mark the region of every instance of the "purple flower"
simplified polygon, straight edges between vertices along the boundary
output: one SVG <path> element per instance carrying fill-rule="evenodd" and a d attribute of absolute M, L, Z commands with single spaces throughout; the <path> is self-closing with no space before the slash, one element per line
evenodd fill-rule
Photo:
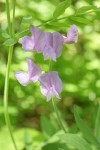
<path fill-rule="evenodd" d="M 26 51 L 33 51 L 34 49 L 35 44 L 34 41 L 34 37 L 33 36 L 29 37 L 30 36 L 24 36 L 22 39 L 22 48 Z"/>
<path fill-rule="evenodd" d="M 43 52 L 45 45 L 46 41 L 45 43 L 45 32 L 44 32 L 38 28 L 33 26 L 31 26 L 30 29 L 32 36 L 33 38 L 34 36 L 33 40 L 34 44 L 34 49 L 39 53 Z M 26 42 L 27 42 L 27 41 L 26 40 Z"/>
<path fill-rule="evenodd" d="M 41 75 L 39 79 L 40 83 L 40 87 L 41 93 L 47 97 L 47 101 L 49 101 L 52 97 L 56 96 L 59 100 L 60 98 L 59 93 L 61 93 L 62 89 L 62 82 L 58 75 L 59 74 L 55 71 L 51 71 L 51 72 Z"/>
<path fill-rule="evenodd" d="M 33 51 L 35 49 L 39 54 L 40 52 L 43 53 L 44 57 L 45 60 L 49 59 L 49 58 L 55 61 L 57 60 L 55 59 L 61 55 L 62 45 L 64 41 L 63 42 L 63 37 L 60 33 L 56 32 L 52 33 L 48 32 L 44 32 L 37 28 L 33 26 L 31 26 L 30 29 L 32 36 L 30 37 L 26 36 L 22 38 L 22 48 L 26 51 Z"/>
<path fill-rule="evenodd" d="M 45 33 L 39 29 L 33 26 L 31 26 L 30 29 L 32 36 L 31 37 L 27 36 L 24 36 L 22 39 L 22 48 L 26 51 L 34 51 L 34 49 L 39 53 L 43 51 L 45 46 Z"/>
<path fill-rule="evenodd" d="M 63 42 L 63 38 L 61 34 L 57 32 L 52 33 L 48 32 L 46 32 L 45 35 L 45 46 L 43 51 L 44 59 L 46 60 L 50 58 L 51 59 L 54 61 L 56 61 L 56 58 L 60 56 L 61 54 Z"/>
<path fill-rule="evenodd" d="M 19 82 L 21 84 L 24 86 L 25 86 L 30 82 L 34 82 L 35 84 L 36 80 L 37 82 L 42 73 L 42 70 L 39 68 L 41 67 L 39 67 L 34 63 L 33 63 L 31 59 L 27 58 L 28 68 L 28 72 L 18 71 L 15 72 L 15 76 L 16 78 Z"/>
<path fill-rule="evenodd" d="M 64 43 L 71 44 L 72 44 L 77 42 L 78 34 L 78 30 L 76 26 L 77 25 L 72 25 L 68 31 L 66 38 L 65 36 L 63 36 L 64 40 Z"/>
<path fill-rule="evenodd" d="M 49 32 L 44 32 L 37 28 L 38 27 L 31 26 L 30 29 L 32 35 L 31 37 L 27 36 L 23 37 L 22 40 L 22 48 L 26 51 L 34 51 L 34 49 L 39 53 L 43 53 L 44 57 L 45 60 L 49 59 L 49 58 L 53 60 L 54 61 L 56 61 L 56 58 L 60 56 L 61 55 L 62 47 L 63 43 L 72 44 L 72 43 L 76 43 L 77 41 L 78 35 L 78 31 L 76 25 L 72 25 L 69 30 L 66 37 L 61 35 L 60 33 L 56 32 L 53 33 Z"/>

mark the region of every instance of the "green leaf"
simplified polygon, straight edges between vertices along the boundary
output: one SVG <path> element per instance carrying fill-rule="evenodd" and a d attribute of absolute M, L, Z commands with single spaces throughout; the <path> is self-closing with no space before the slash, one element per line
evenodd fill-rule
<path fill-rule="evenodd" d="M 93 143 L 97 146 L 100 147 L 100 145 L 96 138 L 95 137 L 92 133 L 90 129 L 89 127 L 88 129 L 88 127 L 83 121 L 80 117 L 78 113 L 77 108 L 78 107 L 74 106 L 74 115 L 76 123 L 78 127 L 81 131 L 83 135 L 89 142 Z"/>
<path fill-rule="evenodd" d="M 53 14 L 53 17 L 56 17 L 54 18 L 58 17 L 64 13 L 66 8 L 68 8 L 71 4 L 71 0 L 67 0 L 65 1 L 64 1 L 59 4 L 58 5 L 55 10 Z"/>
<path fill-rule="evenodd" d="M 62 23 L 60 22 L 53 22 L 49 24 L 52 25 L 53 25 L 53 26 L 61 28 L 62 27 L 68 27 L 72 24 L 71 23 L 67 18 L 67 21 Z"/>
<path fill-rule="evenodd" d="M 84 6 L 80 8 L 79 8 L 76 13 L 76 15 L 80 15 L 92 10 L 94 10 L 98 7 L 94 6 Z"/>
<path fill-rule="evenodd" d="M 100 104 L 99 104 L 96 117 L 95 126 L 95 133 L 97 138 L 100 139 Z"/>
<path fill-rule="evenodd" d="M 32 136 L 28 131 L 26 128 L 24 135 L 24 140 L 25 146 L 25 150 L 33 150 L 33 144 L 32 146 L 33 141 L 33 137 Z"/>
<path fill-rule="evenodd" d="M 63 134 L 59 136 L 60 138 L 61 139 L 69 145 L 70 145 L 76 149 L 79 150 L 92 150 L 92 149 L 89 144 L 85 141 L 86 140 L 81 137 L 75 134 Z"/>
<path fill-rule="evenodd" d="M 100 12 L 100 7 L 96 8 L 98 9 L 95 9 L 96 12 Z"/>
<path fill-rule="evenodd" d="M 17 43 L 17 39 L 15 38 L 11 38 L 7 40 L 4 42 L 5 47 L 6 46 L 11 46 Z"/>
<path fill-rule="evenodd" d="M 46 142 L 42 148 L 42 150 L 70 150 L 66 148 L 66 144 L 62 143 L 59 142 L 61 141 L 56 141 L 58 142 L 52 142 L 50 143 Z M 52 137 L 51 136 L 51 138 L 52 138 Z"/>
<path fill-rule="evenodd" d="M 55 128 L 51 122 L 47 117 L 43 116 L 41 118 L 41 126 L 44 133 L 47 137 L 51 137 L 55 132 L 56 134 L 56 129 Z"/>
<path fill-rule="evenodd" d="M 26 30 L 16 33 L 15 36 L 17 39 L 22 38 L 24 36 L 29 34 L 30 33 L 29 29 L 26 29 Z"/>
<path fill-rule="evenodd" d="M 71 17 L 70 19 L 77 22 L 84 24 L 92 24 L 92 22 L 85 18 L 77 17 Z"/>
<path fill-rule="evenodd" d="M 6 39 L 10 38 L 10 35 L 8 33 L 4 32 L 2 33 L 2 37 L 6 38 Z"/>
<path fill-rule="evenodd" d="M 32 24 L 33 20 L 32 16 L 27 16 L 29 17 L 23 17 L 22 22 L 22 23 L 27 24 Z"/>

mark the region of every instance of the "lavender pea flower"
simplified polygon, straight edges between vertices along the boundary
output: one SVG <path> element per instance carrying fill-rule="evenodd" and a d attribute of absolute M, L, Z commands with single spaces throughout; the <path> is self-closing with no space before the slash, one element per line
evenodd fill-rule
<path fill-rule="evenodd" d="M 46 40 L 45 46 L 43 51 L 44 59 L 46 60 L 50 58 L 51 59 L 54 61 L 56 61 L 56 58 L 60 56 L 62 51 L 63 39 L 62 35 L 60 33 L 56 32 L 53 33 L 47 32 L 45 34 L 45 42 Z"/>
<path fill-rule="evenodd" d="M 34 37 L 33 36 L 29 37 L 30 36 L 24 36 L 22 39 L 22 48 L 26 51 L 33 51 L 34 49 L 35 44 L 34 41 Z"/>
<path fill-rule="evenodd" d="M 72 25 L 69 29 L 67 35 L 68 36 L 63 36 L 64 40 L 64 43 L 71 44 L 76 43 L 78 38 L 78 30 L 76 26 L 77 25 Z"/>
<path fill-rule="evenodd" d="M 63 37 L 59 34 L 61 33 L 56 32 L 52 33 L 48 32 L 44 32 L 37 28 L 33 26 L 32 27 L 31 25 L 30 30 L 32 34 L 32 37 L 34 37 L 34 43 L 35 43 L 34 47 L 39 54 L 40 52 L 43 53 L 44 57 L 45 60 L 49 59 L 49 58 L 55 61 L 56 61 L 56 57 L 59 57 L 61 54 L 62 45 L 63 41 Z"/>
<path fill-rule="evenodd" d="M 51 71 L 51 72 L 41 75 L 39 79 L 40 83 L 40 88 L 41 92 L 45 97 L 46 95 L 47 101 L 50 101 L 51 98 L 55 96 L 56 97 L 59 99 L 60 99 L 59 93 L 61 93 L 62 89 L 62 82 L 58 75 L 59 74 L 55 71 Z"/>
<path fill-rule="evenodd" d="M 31 26 L 30 29 L 32 35 L 31 37 L 27 36 L 23 37 L 22 40 L 22 48 L 26 51 L 34 51 L 34 49 L 39 53 L 43 53 L 44 57 L 45 60 L 49 59 L 49 58 L 55 61 L 57 60 L 55 59 L 61 55 L 62 46 L 63 42 L 63 38 L 61 34 L 57 32 L 52 33 L 48 32 L 44 32 L 37 28 L 33 26 Z"/>
<path fill-rule="evenodd" d="M 36 27 L 32 26 L 30 27 L 30 31 L 32 35 L 31 37 L 27 36 L 23 37 L 22 40 L 22 48 L 26 51 L 32 51 L 36 50 L 39 53 L 43 53 L 44 57 L 45 60 L 49 59 L 49 58 L 53 60 L 54 61 L 56 61 L 56 58 L 60 56 L 61 55 L 62 47 L 63 43 L 72 44 L 72 43 L 76 43 L 77 41 L 78 35 L 78 31 L 76 25 L 72 25 L 69 30 L 67 34 L 67 36 L 62 36 L 60 33 L 56 32 L 53 33 L 49 32 L 44 32 L 39 29 Z"/>
<path fill-rule="evenodd" d="M 33 26 L 31 26 L 30 29 L 30 31 L 32 35 L 31 37 L 27 36 L 24 36 L 22 39 L 22 48 L 26 51 L 34 51 L 35 50 L 39 53 L 43 51 L 45 44 L 45 33 L 38 28 Z"/>
<path fill-rule="evenodd" d="M 15 75 L 15 77 L 19 82 L 21 85 L 25 86 L 30 82 L 34 82 L 35 84 L 36 80 L 37 82 L 42 73 L 42 70 L 39 68 L 41 67 L 39 67 L 34 63 L 33 63 L 31 59 L 27 58 L 28 68 L 28 72 L 18 71 L 16 71 L 14 75 Z"/>

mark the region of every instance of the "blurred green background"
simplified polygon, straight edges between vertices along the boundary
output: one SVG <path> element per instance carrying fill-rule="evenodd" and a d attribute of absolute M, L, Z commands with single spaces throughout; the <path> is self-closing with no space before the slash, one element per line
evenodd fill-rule
<path fill-rule="evenodd" d="M 95 120 L 95 116 L 98 104 L 100 100 L 100 11 L 87 12 L 78 16 L 84 20 L 75 18 L 75 14 L 80 7 L 91 5 L 100 7 L 100 0 L 72 0 L 72 4 L 65 12 L 61 17 L 67 16 L 66 19 L 55 22 L 49 23 L 41 27 L 42 30 L 47 31 L 57 31 L 66 36 L 69 27 L 73 24 L 77 25 L 79 33 L 78 41 L 76 44 L 68 45 L 69 44 L 63 45 L 62 56 L 58 58 L 56 63 L 52 63 L 52 70 L 58 71 L 63 83 L 63 90 L 61 94 L 61 99 L 57 104 L 59 111 L 68 131 L 75 133 L 77 132 L 77 129 L 73 115 L 72 109 L 74 104 L 78 104 L 80 114 L 85 120 L 91 128 L 94 128 Z M 22 87 L 17 81 L 14 77 L 14 71 L 19 70 L 23 70 L 27 71 L 26 57 L 30 57 L 35 62 L 45 71 L 48 71 L 49 61 L 44 61 L 42 54 L 30 53 L 26 53 L 23 51 L 20 43 L 16 43 L 14 47 L 14 51 L 13 55 L 10 75 L 9 98 L 9 113 L 11 120 L 14 135 L 17 145 L 20 150 L 50 150 L 56 150 L 57 145 L 59 150 L 64 149 L 64 144 L 60 143 L 58 144 L 56 139 L 50 138 L 59 130 L 57 124 L 55 120 L 55 114 L 53 110 L 51 102 L 47 103 L 45 98 L 40 92 L 39 83 L 34 84 L 30 84 L 26 87 Z M 30 26 L 28 23 L 22 23 L 23 16 L 24 17 L 32 16 L 32 24 L 38 25 L 52 18 L 52 14 L 60 0 L 21 0 L 16 2 L 16 13 L 15 28 L 16 32 L 22 31 Z M 8 54 L 8 47 L 4 46 L 3 43 L 5 40 L 4 36 L 2 36 L 2 32 L 7 31 L 7 22 L 5 8 L 5 0 L 0 0 L 0 150 L 12 150 L 14 149 L 6 126 L 4 117 L 3 100 L 5 74 L 6 70 L 6 66 Z M 10 5 L 12 7 L 12 1 Z M 73 17 L 68 17 L 71 15 Z"/>

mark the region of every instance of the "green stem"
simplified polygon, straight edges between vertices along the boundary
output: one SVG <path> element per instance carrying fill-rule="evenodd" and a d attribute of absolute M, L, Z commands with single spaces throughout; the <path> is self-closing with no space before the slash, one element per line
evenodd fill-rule
<path fill-rule="evenodd" d="M 9 6 L 9 0 L 6 0 L 6 8 L 7 16 L 8 28 L 9 34 L 12 35 L 11 28 L 10 13 Z"/>
<path fill-rule="evenodd" d="M 51 22 L 59 21 L 60 20 L 67 19 L 68 17 L 67 15 L 66 17 L 58 18 L 50 19 L 45 22 L 41 24 L 36 26 L 36 27 L 40 27 Z M 30 33 L 29 29 L 26 30 L 19 33 L 15 34 L 15 37 L 18 39 Z M 70 17 L 71 17 L 71 16 L 70 15 Z"/>
<path fill-rule="evenodd" d="M 98 108 L 95 122 L 95 135 L 99 140 L 100 136 L 100 104 L 98 104 Z"/>
<path fill-rule="evenodd" d="M 13 15 L 12 28 L 12 33 L 14 36 L 15 29 L 14 25 L 15 27 L 15 12 L 16 0 L 13 0 Z"/>
<path fill-rule="evenodd" d="M 9 83 L 9 75 L 11 63 L 13 51 L 13 46 L 10 46 L 9 49 L 8 60 L 6 74 L 5 80 L 4 95 L 4 107 L 5 119 L 9 132 L 14 146 L 15 150 L 17 150 L 17 147 L 13 136 L 10 120 L 8 110 L 8 97 Z M 14 32 L 14 25 L 15 11 L 15 2 L 14 0 L 13 11 L 13 22 L 12 20 L 13 24 L 13 27 L 11 31 L 11 24 L 10 15 L 9 4 L 9 0 L 6 0 L 6 8 L 7 14 L 8 28 L 10 36 L 12 36 L 12 35 Z"/>
<path fill-rule="evenodd" d="M 10 120 L 8 110 L 8 96 L 9 82 L 9 75 L 11 62 L 13 50 L 13 46 L 11 46 L 10 48 L 9 46 L 9 51 L 8 60 L 6 74 L 5 81 L 4 96 L 4 106 L 5 120 L 10 134 L 13 144 L 15 148 L 15 150 L 17 150 L 16 144 L 13 136 L 12 131 Z"/>
<path fill-rule="evenodd" d="M 59 115 L 59 113 L 56 106 L 55 101 L 52 97 L 52 104 L 57 117 L 57 120 L 60 127 L 66 134 L 67 132 L 65 128 Z"/>
<path fill-rule="evenodd" d="M 52 96 L 52 103 L 54 110 L 56 114 L 57 120 L 58 123 L 60 128 L 66 133 L 67 133 L 67 132 L 63 124 L 59 115 L 59 112 L 58 111 L 54 100 Z M 48 71 L 50 71 L 52 66 L 51 64 L 52 60 L 50 59 L 49 63 L 49 67 Z"/>
<path fill-rule="evenodd" d="M 64 17 L 60 18 L 56 18 L 50 19 L 43 23 L 37 26 L 38 27 L 40 27 L 51 22 L 53 22 L 61 20 L 68 18 L 69 17 Z"/>

